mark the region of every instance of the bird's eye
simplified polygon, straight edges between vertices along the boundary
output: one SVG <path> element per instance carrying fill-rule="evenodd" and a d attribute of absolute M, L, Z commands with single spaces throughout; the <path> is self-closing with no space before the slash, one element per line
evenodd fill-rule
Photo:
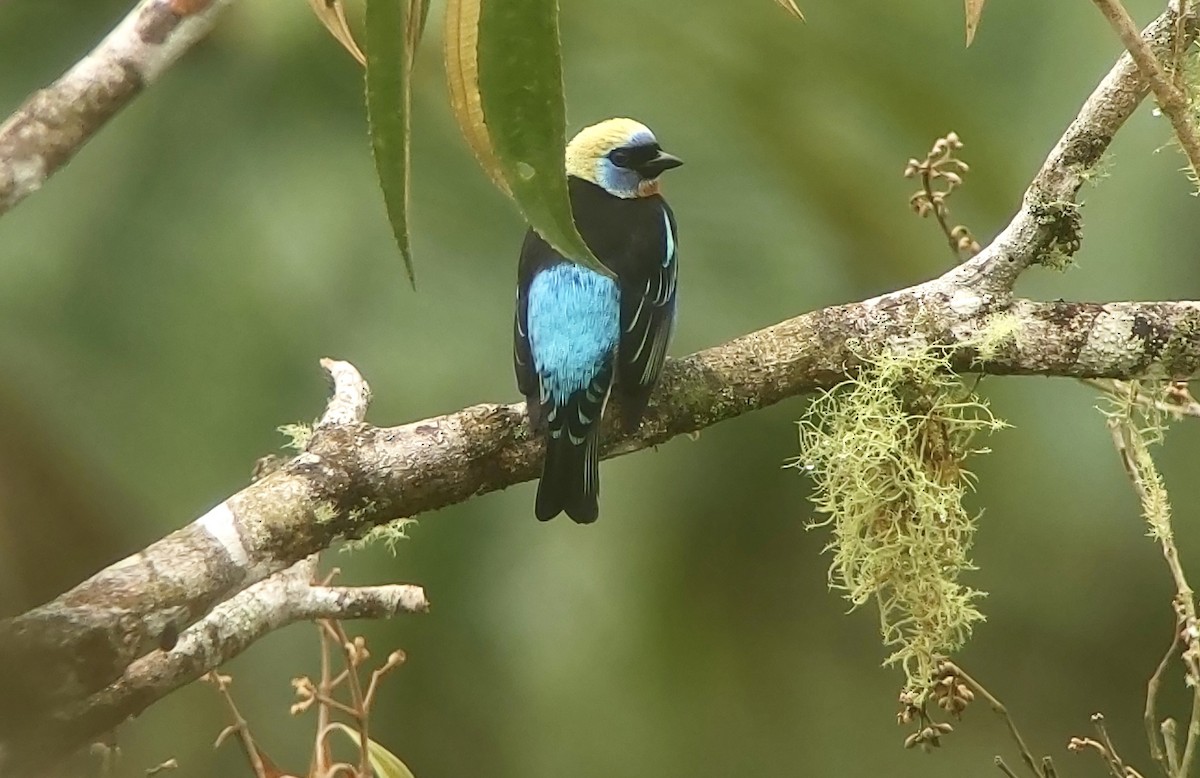
<path fill-rule="evenodd" d="M 626 149 L 621 148 L 613 151 L 608 155 L 611 162 L 618 167 L 628 167 L 632 159 L 631 153 Z"/>

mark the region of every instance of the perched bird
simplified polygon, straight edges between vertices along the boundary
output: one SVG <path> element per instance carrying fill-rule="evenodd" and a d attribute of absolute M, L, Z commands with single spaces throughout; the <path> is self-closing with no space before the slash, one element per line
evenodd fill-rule
<path fill-rule="evenodd" d="M 675 318 L 677 269 L 675 216 L 659 192 L 658 175 L 683 163 L 680 159 L 663 151 L 651 130 L 628 118 L 613 118 L 583 129 L 566 145 L 566 171 L 574 220 L 581 236 L 597 258 L 616 275 L 615 280 L 591 270 L 558 253 L 532 229 L 527 232 L 520 256 L 514 339 L 514 364 L 519 389 L 526 396 L 530 422 L 535 430 L 543 429 L 547 448 L 534 511 L 539 520 L 549 520 L 564 511 L 577 523 L 592 523 L 598 516 L 600 422 L 615 382 L 625 429 L 636 430 L 663 365 Z"/>

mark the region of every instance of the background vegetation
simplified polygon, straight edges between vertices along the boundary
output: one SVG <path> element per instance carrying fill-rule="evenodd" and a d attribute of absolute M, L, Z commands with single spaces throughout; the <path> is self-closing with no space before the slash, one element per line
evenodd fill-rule
<path fill-rule="evenodd" d="M 413 243 L 419 292 L 410 291 L 385 218 L 366 139 L 361 73 L 301 4 L 246 0 L 225 17 L 214 35 L 129 108 L 40 193 L 0 222 L 0 610 L 14 614 L 191 519 L 246 482 L 254 459 L 284 442 L 273 428 L 317 415 L 326 391 L 316 360 L 324 354 L 352 360 L 374 385 L 373 423 L 400 423 L 482 401 L 514 400 L 509 327 L 521 219 L 478 169 L 448 114 L 435 9 L 414 77 Z M 999 723 L 978 704 L 937 755 L 901 751 L 894 713 L 900 674 L 882 668 L 876 621 L 827 591 L 822 532 L 806 533 L 808 482 L 780 464 L 796 453 L 799 400 L 604 466 L 603 519 L 592 528 L 532 519 L 533 485 L 524 485 L 424 517 L 394 560 L 381 549 L 330 557 L 352 582 L 415 581 L 428 587 L 431 615 L 360 627 L 380 654 L 403 646 L 410 661 L 388 681 L 371 730 L 421 777 L 841 775 L 950 776 L 989 774 L 991 754 L 1012 750 Z M 681 323 L 672 353 L 686 353 L 813 308 L 875 294 L 938 274 L 950 259 L 938 230 L 910 214 L 904 162 L 951 128 L 961 135 L 972 172 L 950 207 L 985 243 L 1015 210 L 1026 181 L 1121 47 L 1090 3 L 991 2 L 976 44 L 964 52 L 959 3 L 805 2 L 806 26 L 769 3 L 564 2 L 563 30 L 570 128 L 621 113 L 646 121 L 688 164 L 667 183 L 681 226 Z M 976 464 L 983 521 L 969 583 L 992 593 L 962 664 L 1010 705 L 1035 750 L 1056 754 L 1063 775 L 1100 775 L 1099 761 L 1074 764 L 1061 748 L 1100 709 L 1128 759 L 1140 752 L 1143 685 L 1170 638 L 1172 588 L 1089 390 L 1069 381 L 986 378 L 982 387 L 997 414 L 1014 424 Z M 1170 128 L 1144 107 L 1115 141 L 1111 176 L 1088 194 L 1080 266 L 1062 275 L 1033 270 L 1018 291 L 1048 298 L 1195 298 L 1200 281 L 1200 223 L 1175 151 L 1156 152 Z M 10 0 L 0 5 L 0 105 L 13 106 L 84 53 L 128 8 L 125 0 Z M 315 671 L 316 641 L 311 626 L 272 635 L 226 669 L 259 740 L 276 757 L 298 767 L 306 760 L 308 724 L 287 717 L 291 676 Z M 236 749 L 209 750 L 225 715 L 212 688 L 199 684 L 164 701 L 122 734 L 129 774 L 175 755 L 183 776 L 233 775 L 244 769 Z M 1172 494 L 1185 564 L 1199 564 L 1200 429 L 1182 424 L 1159 459 Z M 1127 5 L 1143 21 L 1161 4 L 1144 0 Z M 1163 701 L 1183 705 L 1179 682 Z"/>

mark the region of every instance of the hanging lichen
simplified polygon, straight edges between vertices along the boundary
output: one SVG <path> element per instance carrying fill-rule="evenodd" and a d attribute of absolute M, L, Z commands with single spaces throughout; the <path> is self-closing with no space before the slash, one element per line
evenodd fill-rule
<path fill-rule="evenodd" d="M 802 456 L 795 464 L 813 477 L 815 511 L 826 516 L 809 527 L 831 527 L 829 581 L 857 608 L 873 598 L 878 604 L 884 645 L 893 650 L 884 663 L 903 666 L 909 691 L 922 699 L 934 674 L 936 658 L 961 648 L 975 624 L 985 618 L 975 605 L 983 593 L 959 582 L 961 573 L 975 569 L 969 554 L 975 530 L 975 516 L 965 509 L 962 501 L 974 478 L 963 466 L 970 455 L 987 451 L 971 445 L 976 433 L 1005 427 L 951 370 L 944 349 L 928 348 L 882 354 L 855 376 L 816 399 L 800 423 Z"/>

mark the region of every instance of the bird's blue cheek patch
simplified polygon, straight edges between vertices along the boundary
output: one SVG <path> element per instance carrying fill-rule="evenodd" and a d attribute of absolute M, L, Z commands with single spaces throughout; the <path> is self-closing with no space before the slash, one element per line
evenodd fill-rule
<path fill-rule="evenodd" d="M 563 405 L 572 394 L 588 386 L 592 379 L 615 350 L 618 342 L 620 308 L 618 288 L 614 280 L 572 263 L 562 263 L 542 270 L 534 276 L 528 291 L 528 335 L 535 369 L 541 379 L 543 397 L 558 405 Z"/>
<path fill-rule="evenodd" d="M 633 198 L 638 196 L 638 188 L 642 181 L 641 176 L 634 171 L 614 165 L 609 159 L 601 157 L 596 164 L 596 183 L 608 192 L 618 197 L 627 198 Z"/>

